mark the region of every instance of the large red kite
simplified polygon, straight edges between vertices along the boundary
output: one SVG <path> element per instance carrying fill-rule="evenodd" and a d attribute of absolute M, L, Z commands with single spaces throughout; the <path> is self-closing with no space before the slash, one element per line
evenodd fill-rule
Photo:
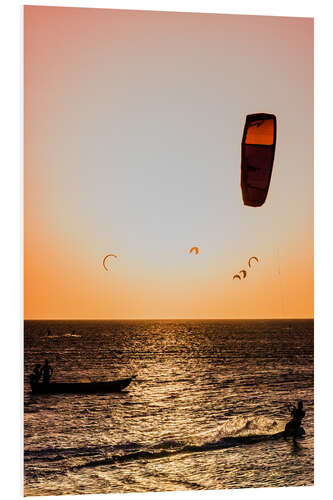
<path fill-rule="evenodd" d="M 247 115 L 243 135 L 241 153 L 241 185 L 243 201 L 245 205 L 256 207 L 263 205 L 266 199 L 269 188 L 273 165 L 276 141 L 276 118 L 274 114 L 258 113 L 257 114 Z"/>

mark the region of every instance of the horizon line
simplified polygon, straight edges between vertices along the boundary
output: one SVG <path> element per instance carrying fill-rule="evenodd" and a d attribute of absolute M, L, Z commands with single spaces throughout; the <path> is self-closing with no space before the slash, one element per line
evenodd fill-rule
<path fill-rule="evenodd" d="M 252 318 L 234 318 L 230 317 L 223 318 L 221 317 L 203 318 L 198 317 L 194 318 L 172 318 L 158 317 L 154 318 L 150 317 L 145 318 L 141 317 L 133 318 L 24 318 L 23 321 L 136 321 L 141 320 L 145 321 L 150 320 L 156 320 L 165 321 L 169 320 L 174 321 L 178 320 L 182 321 L 187 320 L 192 320 L 196 321 L 201 320 L 207 320 L 211 321 L 215 320 L 231 320 L 235 321 L 260 320 L 314 320 L 314 316 L 310 317 L 274 317 Z"/>

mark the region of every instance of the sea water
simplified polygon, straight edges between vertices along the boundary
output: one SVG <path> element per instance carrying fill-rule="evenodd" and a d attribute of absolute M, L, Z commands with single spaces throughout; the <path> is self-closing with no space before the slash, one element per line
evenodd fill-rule
<path fill-rule="evenodd" d="M 313 320 L 140 320 L 134 321 L 26 321 L 24 344 L 25 377 L 24 392 L 24 465 L 25 495 L 47 495 L 140 492 L 313 485 Z M 75 395 L 31 395 L 28 377 L 36 363 L 43 363 L 46 357 L 55 370 L 51 381 L 68 382 L 111 380 L 137 375 L 122 393 Z M 270 439 L 282 429 L 289 418 L 288 403 L 295 404 L 299 399 L 303 400 L 306 413 L 303 425 L 306 433 L 295 448 L 292 439 Z"/>

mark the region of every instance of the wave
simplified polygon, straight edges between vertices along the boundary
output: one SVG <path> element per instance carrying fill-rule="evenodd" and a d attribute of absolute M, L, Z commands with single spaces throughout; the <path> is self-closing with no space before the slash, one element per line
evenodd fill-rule
<path fill-rule="evenodd" d="M 140 460 L 147 461 L 166 458 L 176 455 L 180 455 L 197 453 L 220 450 L 237 446 L 253 444 L 269 440 L 275 440 L 283 438 L 285 423 L 268 420 L 263 417 L 259 417 L 254 419 L 245 419 L 236 418 L 230 420 L 213 431 L 199 434 L 190 439 L 183 441 L 175 439 L 168 439 L 147 447 L 142 445 L 140 449 L 122 454 L 117 454 L 100 459 L 95 459 L 85 463 L 72 467 L 71 470 L 96 467 Z"/>
<path fill-rule="evenodd" d="M 203 445 L 186 445 L 178 449 L 173 449 L 173 446 L 168 449 L 157 451 L 139 451 L 122 455 L 116 455 L 103 459 L 94 460 L 81 465 L 73 466 L 71 470 L 109 465 L 114 465 L 114 464 L 140 460 L 153 460 L 170 457 L 176 455 L 197 453 L 228 448 L 239 445 L 252 444 L 265 440 L 274 439 L 278 439 L 283 437 L 283 432 L 273 434 L 246 436 L 241 437 L 227 438 L 222 439 L 218 442 L 214 443 L 207 443 Z"/>
<path fill-rule="evenodd" d="M 122 443 L 113 445 L 95 446 L 72 447 L 64 448 L 58 447 L 52 448 L 52 447 L 41 449 L 34 449 L 36 450 L 27 449 L 24 451 L 24 455 L 25 459 L 53 460 L 53 456 L 59 456 L 65 459 L 74 457 L 87 457 L 103 453 L 108 453 L 113 452 L 116 450 L 124 450 L 125 452 L 134 448 L 140 448 L 141 444 L 134 442 L 130 442 L 126 443 Z"/>
<path fill-rule="evenodd" d="M 63 465 L 67 469 L 73 471 L 85 468 L 91 468 L 110 465 L 114 465 L 134 461 L 148 461 L 182 455 L 212 451 L 216 451 L 237 446 L 249 445 L 269 440 L 283 439 L 285 423 L 272 420 L 262 417 L 251 419 L 235 417 L 214 429 L 183 440 L 168 438 L 152 444 L 133 442 L 128 442 L 111 445 L 74 448 L 50 448 L 42 450 L 25 450 L 25 461 L 29 463 L 37 461 L 52 462 L 63 460 Z"/>

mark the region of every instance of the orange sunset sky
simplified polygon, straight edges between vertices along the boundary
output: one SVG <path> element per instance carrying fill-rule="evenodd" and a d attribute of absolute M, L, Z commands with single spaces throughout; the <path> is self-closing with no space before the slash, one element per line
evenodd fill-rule
<path fill-rule="evenodd" d="M 174 318 L 281 318 L 313 317 L 313 19 L 303 18 L 128 11 L 96 9 L 24 6 L 24 221 L 25 319 Z M 240 187 L 240 146 L 246 114 L 258 112 L 274 113 L 277 117 L 277 144 L 270 189 L 265 203 L 261 208 L 244 207 Z M 260 259 L 243 281 L 231 279 L 240 269 L 248 269 L 247 260 L 254 254 Z M 109 273 L 102 266 L 103 257 L 108 253 L 118 254 Z M 187 253 L 192 246 L 199 246 L 199 255 Z"/>

